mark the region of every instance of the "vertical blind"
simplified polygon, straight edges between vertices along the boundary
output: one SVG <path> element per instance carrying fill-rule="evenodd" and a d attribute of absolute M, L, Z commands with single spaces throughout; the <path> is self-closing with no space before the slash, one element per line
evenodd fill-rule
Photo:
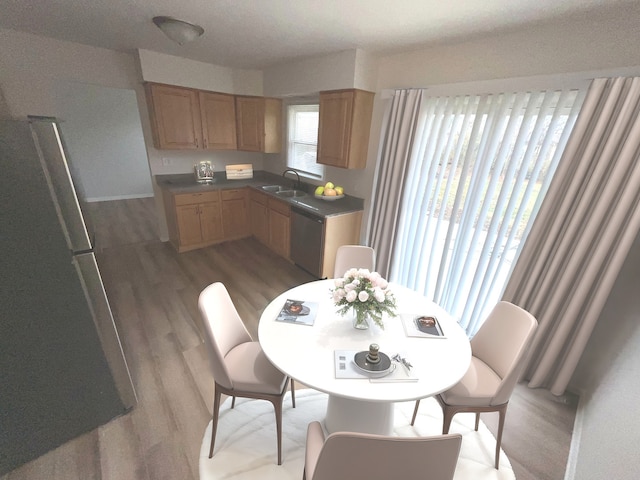
<path fill-rule="evenodd" d="M 566 90 L 425 98 L 402 201 L 401 214 L 391 267 L 391 280 L 422 292 L 456 316 L 469 335 L 475 334 L 488 312 L 500 298 L 512 267 L 517 258 L 559 161 L 584 97 L 584 91 Z"/>

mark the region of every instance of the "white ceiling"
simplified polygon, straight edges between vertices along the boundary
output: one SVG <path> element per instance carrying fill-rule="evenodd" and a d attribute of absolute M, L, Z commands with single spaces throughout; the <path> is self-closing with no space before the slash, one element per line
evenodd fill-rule
<path fill-rule="evenodd" d="M 374 53 L 387 54 L 445 42 L 460 42 L 477 36 L 534 27 L 538 24 L 551 21 L 562 21 L 577 17 L 596 25 L 599 15 L 637 2 L 637 0 L 180 0 L 0 0 L 0 27 L 126 52 L 140 48 L 230 67 L 260 69 L 299 58 L 358 48 Z M 204 35 L 192 43 L 182 46 L 173 43 L 150 20 L 157 15 L 165 15 L 196 23 L 205 28 Z"/>

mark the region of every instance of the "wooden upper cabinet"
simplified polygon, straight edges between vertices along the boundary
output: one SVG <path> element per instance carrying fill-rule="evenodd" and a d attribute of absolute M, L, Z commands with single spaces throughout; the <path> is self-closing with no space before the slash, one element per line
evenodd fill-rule
<path fill-rule="evenodd" d="M 236 96 L 237 150 L 271 153 L 277 153 L 281 151 L 282 121 L 282 103 L 281 99 L 247 96 Z"/>
<path fill-rule="evenodd" d="M 318 154 L 317 162 L 325 165 L 353 169 L 361 169 L 365 167 L 366 163 L 373 106 L 374 93 L 356 89 L 320 92 L 319 109 Z"/>
<path fill-rule="evenodd" d="M 145 83 L 146 88 L 155 148 L 162 149 L 240 150 L 268 153 L 280 153 L 282 144 L 282 103 L 281 99 L 252 96 L 238 96 L 155 83 Z"/>
<path fill-rule="evenodd" d="M 203 143 L 203 148 L 215 150 L 235 150 L 237 145 L 236 138 L 236 130 L 235 107 L 234 96 L 226 94 L 200 91 L 199 96 Z"/>
<path fill-rule="evenodd" d="M 151 116 L 151 121 L 155 146 L 160 149 L 202 149 L 202 135 L 200 109 L 197 90 L 158 84 L 146 84 L 147 94 Z"/>

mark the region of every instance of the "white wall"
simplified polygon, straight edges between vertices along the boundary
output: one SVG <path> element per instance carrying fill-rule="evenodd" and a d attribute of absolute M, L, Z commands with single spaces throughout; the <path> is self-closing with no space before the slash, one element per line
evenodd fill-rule
<path fill-rule="evenodd" d="M 109 50 L 60 41 L 0 28 L 0 86 L 10 115 L 17 118 L 24 118 L 28 115 L 54 116 L 63 119 L 73 112 L 76 117 L 87 115 L 87 119 L 91 118 L 91 111 L 81 112 L 80 99 L 91 100 L 87 97 L 99 91 L 100 86 L 110 88 L 111 96 L 127 96 L 128 102 L 125 111 L 138 120 L 135 131 L 138 138 L 129 137 L 129 145 L 143 146 L 136 153 L 138 160 L 129 180 L 135 179 L 136 184 L 122 182 L 119 175 L 109 175 L 116 170 L 105 169 L 104 150 L 98 149 L 92 152 L 90 146 L 75 155 L 85 176 L 81 181 L 83 189 L 88 197 L 95 198 L 146 196 L 150 194 L 150 175 L 140 127 L 139 102 L 146 108 L 134 56 Z M 115 104 L 98 102 L 97 96 L 91 108 L 103 109 L 116 108 Z M 102 185 L 92 185 L 92 165 L 102 180 Z M 100 121 L 101 111 L 95 110 L 93 121 Z M 112 112 L 105 110 L 102 118 L 105 122 Z M 112 121 L 108 128 L 120 128 Z M 112 167 L 114 162 L 107 161 Z M 101 127 L 106 128 L 104 122 Z"/>
<path fill-rule="evenodd" d="M 637 411 L 640 397 L 640 298 L 638 291 L 640 280 L 640 236 L 638 236 L 620 273 L 598 323 L 593 333 L 573 380 L 582 386 L 574 436 L 574 447 L 570 457 L 567 479 L 596 480 L 607 478 L 619 480 L 636 480 L 640 472 L 640 456 L 637 449 L 640 444 L 640 416 Z"/>
<path fill-rule="evenodd" d="M 72 82 L 133 89 L 138 93 L 142 92 L 137 71 L 136 62 L 134 56 L 105 49 L 90 47 L 70 42 L 56 40 L 0 28 L 0 85 L 12 116 L 21 117 L 28 115 L 58 116 L 56 97 L 57 85 Z"/>
<path fill-rule="evenodd" d="M 70 159 L 87 201 L 100 201 L 154 196 L 147 156 L 135 91 L 74 82 L 70 82 L 60 86 L 57 98 L 60 124 Z"/>
<path fill-rule="evenodd" d="M 262 95 L 263 87 L 263 73 L 258 70 L 240 70 L 201 62 L 147 50 L 139 49 L 138 54 L 142 76 L 145 81 L 149 81 L 232 94 Z"/>

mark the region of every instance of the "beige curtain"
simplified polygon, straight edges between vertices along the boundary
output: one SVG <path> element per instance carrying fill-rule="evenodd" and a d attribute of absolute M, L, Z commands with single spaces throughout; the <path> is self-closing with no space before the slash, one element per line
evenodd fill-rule
<path fill-rule="evenodd" d="M 400 206 L 408 167 L 416 132 L 423 95 L 423 90 L 417 89 L 395 90 L 392 101 L 385 115 L 382 129 L 383 137 L 376 175 L 369 226 L 369 244 L 376 252 L 376 269 L 383 277 L 388 277 L 397 226 L 400 215 Z"/>
<path fill-rule="evenodd" d="M 564 393 L 629 250 L 640 228 L 640 78 L 612 78 L 593 81 L 548 193 L 508 284 L 503 298 L 523 307 L 537 317 L 539 326 L 528 360 L 524 376 L 531 387 L 545 387 L 558 396 Z"/>

